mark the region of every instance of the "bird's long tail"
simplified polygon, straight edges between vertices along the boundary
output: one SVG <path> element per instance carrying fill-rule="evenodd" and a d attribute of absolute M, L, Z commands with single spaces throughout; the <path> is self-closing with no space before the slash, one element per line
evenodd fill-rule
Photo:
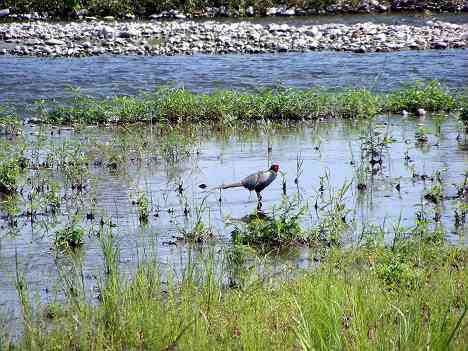
<path fill-rule="evenodd" d="M 221 189 L 225 189 L 239 187 L 243 186 L 242 182 L 234 182 L 236 183 L 224 184 L 219 187 Z"/>

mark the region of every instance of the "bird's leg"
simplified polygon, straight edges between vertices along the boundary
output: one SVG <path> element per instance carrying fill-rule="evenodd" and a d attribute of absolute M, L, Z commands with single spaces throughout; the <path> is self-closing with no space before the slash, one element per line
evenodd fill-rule
<path fill-rule="evenodd" d="M 262 198 L 261 194 L 259 193 L 261 192 L 256 191 L 258 202 L 261 202 Z"/>

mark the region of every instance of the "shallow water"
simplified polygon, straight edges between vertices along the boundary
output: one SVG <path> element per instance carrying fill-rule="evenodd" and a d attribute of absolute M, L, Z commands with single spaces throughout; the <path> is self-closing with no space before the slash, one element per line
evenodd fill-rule
<path fill-rule="evenodd" d="M 417 121 L 396 116 L 382 117 L 370 128 L 381 136 L 387 135 L 395 140 L 384 149 L 382 169 L 373 176 L 369 175 L 367 192 L 357 191 L 356 168 L 360 163 L 361 147 L 370 134 L 364 122 L 354 126 L 348 122 L 330 121 L 277 129 L 251 128 L 249 132 L 234 132 L 222 135 L 208 131 L 202 131 L 202 136 L 195 144 L 190 157 L 173 162 L 156 161 L 130 164 L 126 171 L 113 172 L 108 169 L 91 166 L 93 177 L 88 194 L 83 198 L 95 198 L 96 220 L 90 221 L 82 220 L 85 226 L 96 226 L 101 214 L 107 214 L 116 226 L 113 231 L 120 251 L 120 265 L 123 272 L 133 272 L 145 252 L 157 252 L 158 260 L 170 270 L 178 273 L 182 269 L 188 244 L 176 239 L 184 228 L 190 229 L 196 219 L 197 209 L 203 208 L 201 217 L 216 233 L 215 245 L 221 247 L 229 244 L 234 226 L 229 223 L 235 222 L 256 211 L 256 197 L 244 189 L 229 189 L 222 192 L 202 190 L 198 186 L 203 183 L 208 185 L 208 189 L 237 180 L 250 173 L 267 168 L 271 162 L 279 163 L 287 185 L 287 195 L 290 200 L 300 197 L 300 206 L 309 206 L 308 215 L 303 219 L 306 227 L 319 221 L 313 209 L 316 198 L 321 203 L 319 190 L 321 178 L 328 172 L 330 182 L 325 184 L 324 203 L 329 190 L 335 193 L 345 182 L 354 181 L 345 197 L 345 204 L 349 210 L 346 219 L 350 226 L 342 241 L 346 245 L 358 242 L 365 225 L 373 224 L 385 227 L 387 243 L 392 240 L 392 225 L 398 223 L 405 227 L 415 225 L 416 212 L 423 206 L 430 217 L 439 209 L 448 242 L 456 245 L 468 245 L 467 228 L 454 228 L 454 209 L 459 200 L 453 199 L 457 189 L 452 185 L 462 183 L 468 162 L 467 141 L 462 138 L 457 141 L 459 126 L 454 118 L 442 121 L 439 132 L 435 119 Z M 28 218 L 19 218 L 20 225 L 16 235 L 9 235 L 3 219 L 0 250 L 0 264 L 2 268 L 0 283 L 0 310 L 7 314 L 15 326 L 19 316 L 15 286 L 16 262 L 23 273 L 34 296 L 42 302 L 51 302 L 62 293 L 57 288 L 57 277 L 62 265 L 52 252 L 55 227 L 46 227 L 39 221 L 32 227 Z M 102 250 L 96 237 L 86 237 L 83 251 L 83 275 L 90 299 L 96 294 L 92 289 L 103 274 Z M 411 174 L 432 176 L 440 170 L 446 198 L 439 207 L 423 199 L 423 195 L 434 183 Z M 268 216 L 283 202 L 282 175 L 263 192 L 263 210 Z M 62 131 L 61 136 L 50 137 L 58 141 L 77 138 L 84 141 L 90 135 L 97 135 L 100 140 L 111 140 L 112 130 L 91 129 L 84 132 Z M 151 201 L 151 214 L 147 227 L 139 224 L 136 207 L 132 203 L 138 193 L 144 193 Z M 295 267 L 306 267 L 313 264 L 314 253 L 302 248 L 296 255 L 288 256 L 272 264 L 281 264 L 282 260 Z M 414 139 L 418 121 L 428 129 L 429 142 L 419 146 Z M 62 206 L 63 222 L 77 209 L 73 207 Z M 303 160 L 303 172 L 296 187 L 297 160 Z M 63 183 L 63 176 L 51 174 L 53 180 Z M 176 191 L 180 183 L 185 190 L 180 194 Z M 398 183 L 402 186 L 399 193 L 395 188 Z M 404 160 L 407 153 L 411 159 L 408 163 Z M 184 207 L 191 211 L 184 217 Z M 85 203 L 82 215 L 87 213 Z M 30 133 L 37 133 L 37 126 Z"/>
<path fill-rule="evenodd" d="M 327 121 L 305 126 L 273 128 L 267 133 L 263 127 L 239 131 L 233 130 L 221 135 L 206 128 L 197 136 L 190 156 L 175 162 L 149 161 L 130 164 L 126 172 L 112 172 L 106 168 L 90 166 L 93 175 L 89 190 L 84 196 L 84 209 L 92 198 L 96 199 L 96 221 L 84 221 L 85 226 L 96 226 L 101 214 L 109 215 L 117 227 L 113 229 L 120 252 L 120 265 L 123 272 L 133 272 L 144 252 L 157 251 L 158 260 L 170 270 L 181 272 L 188 246 L 175 238 L 183 228 L 189 228 L 202 201 L 206 197 L 203 218 L 216 232 L 216 247 L 223 247 L 230 242 L 233 228 L 225 219 L 240 219 L 256 211 L 256 198 L 243 189 L 231 189 L 220 192 L 201 190 L 198 185 L 205 182 L 211 188 L 226 182 L 235 181 L 252 172 L 267 168 L 271 162 L 278 162 L 286 180 L 288 198 L 300 196 L 302 205 L 308 205 L 311 215 L 304 219 L 306 225 L 314 225 L 318 220 L 313 209 L 322 177 L 329 171 L 330 187 L 336 191 L 347 181 L 355 180 L 355 169 L 359 162 L 363 137 L 369 134 L 368 127 L 360 123 L 356 126 L 341 121 Z M 451 89 L 467 88 L 468 74 L 465 50 L 430 51 L 362 54 L 321 52 L 285 54 L 176 57 L 140 57 L 40 58 L 0 57 L 0 105 L 8 103 L 25 112 L 26 104 L 40 98 L 62 100 L 70 96 L 69 87 L 78 87 L 86 94 L 98 97 L 136 93 L 163 85 L 171 84 L 205 92 L 223 88 L 251 90 L 280 84 L 300 88 L 319 86 L 327 88 L 361 86 L 377 91 L 388 91 L 410 81 L 437 79 Z M 454 228 L 455 187 L 451 184 L 462 182 L 468 161 L 468 141 L 463 136 L 457 141 L 459 126 L 453 117 L 444 121 L 438 134 L 436 120 L 429 118 L 425 121 L 382 116 L 372 130 L 387 133 L 395 139 L 383 153 L 383 169 L 369 180 L 367 191 L 360 194 L 354 182 L 346 196 L 347 221 L 350 225 L 349 232 L 343 239 L 345 246 L 360 240 L 363 223 L 385 225 L 387 242 L 392 240 L 392 224 L 400 221 L 403 226 L 412 226 L 422 203 L 429 214 L 433 214 L 437 207 L 422 198 L 433 183 L 411 174 L 434 176 L 434 171 L 441 170 L 446 198 L 439 209 L 447 240 L 454 245 L 468 245 L 467 228 Z M 60 227 L 49 226 L 46 220 L 37 222 L 32 226 L 27 217 L 21 217 L 16 235 L 10 235 L 4 219 L 0 216 L 0 323 L 5 318 L 10 329 L 19 330 L 19 307 L 15 285 L 16 261 L 20 272 L 24 272 L 33 298 L 43 302 L 52 302 L 62 293 L 56 279 L 64 264 L 55 258 L 52 249 L 55 230 Z M 86 237 L 83 251 L 83 277 L 91 300 L 97 295 L 92 289 L 103 274 L 102 250 L 96 237 Z M 62 130 L 61 136 L 54 128 L 54 136 L 47 140 L 86 139 L 92 134 L 96 139 L 110 141 L 118 132 L 107 129 L 92 129 L 81 132 Z M 283 201 L 282 176 L 263 192 L 263 211 L 268 214 Z M 133 201 L 138 192 L 144 192 L 153 204 L 148 227 L 140 226 Z M 286 263 L 296 267 L 309 267 L 314 253 L 302 248 L 298 253 L 273 261 L 271 265 Z M 429 129 L 429 142 L 425 145 L 416 145 L 415 134 L 419 122 Z M 74 213 L 79 199 L 62 206 L 62 221 Z M 298 158 L 304 162 L 298 188 L 294 183 Z M 342 16 L 339 21 L 363 22 L 360 16 Z M 51 179 L 63 184 L 63 176 L 56 172 L 50 172 Z M 310 18 L 296 18 L 286 22 L 314 21 Z M 176 190 L 181 181 L 184 189 L 182 197 Z M 191 211 L 187 219 L 183 214 L 186 204 Z M 395 20 L 390 16 L 375 16 L 381 20 Z M 413 162 L 405 162 L 406 151 Z M 285 21 L 282 17 L 264 20 Z M 28 132 L 38 133 L 38 126 Z M 268 153 L 268 139 L 273 149 Z M 394 187 L 400 183 L 400 193 Z"/>

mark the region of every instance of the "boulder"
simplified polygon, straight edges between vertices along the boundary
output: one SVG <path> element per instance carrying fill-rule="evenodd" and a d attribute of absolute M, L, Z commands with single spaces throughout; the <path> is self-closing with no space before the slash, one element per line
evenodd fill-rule
<path fill-rule="evenodd" d="M 4 9 L 0 10 L 0 18 L 2 17 L 6 17 L 10 15 L 10 9 L 8 8 L 6 9 Z"/>
<path fill-rule="evenodd" d="M 267 9 L 265 14 L 267 15 L 265 16 L 276 16 L 278 12 L 278 8 L 272 7 Z"/>

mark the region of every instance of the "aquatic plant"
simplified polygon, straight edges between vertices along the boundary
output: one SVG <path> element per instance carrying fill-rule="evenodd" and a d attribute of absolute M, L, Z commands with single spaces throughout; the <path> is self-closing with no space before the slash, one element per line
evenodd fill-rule
<path fill-rule="evenodd" d="M 21 129 L 21 123 L 18 117 L 13 113 L 0 106 L 0 134 L 16 134 L 20 133 Z"/>
<path fill-rule="evenodd" d="M 436 81 L 431 81 L 425 84 L 420 82 L 404 85 L 402 89 L 395 91 L 388 95 L 386 105 L 387 110 L 394 113 L 399 113 L 404 110 L 414 113 L 421 108 L 427 111 L 449 111 L 454 110 L 457 106 L 457 100 L 442 88 L 441 84 Z"/>
<path fill-rule="evenodd" d="M 435 184 L 425 193 L 424 197 L 425 199 L 434 203 L 438 203 L 442 201 L 443 199 L 443 190 L 441 184 Z"/>
<path fill-rule="evenodd" d="M 84 243 L 85 230 L 81 227 L 74 222 L 76 221 L 72 221 L 72 223 L 64 228 L 56 231 L 55 236 L 54 245 L 57 249 L 62 250 L 72 249 L 73 250 L 81 247 Z"/>
<path fill-rule="evenodd" d="M 204 243 L 214 239 L 215 235 L 214 231 L 210 226 L 206 224 L 203 218 L 207 210 L 209 210 L 206 203 L 207 197 L 204 197 L 201 202 L 194 205 L 193 206 L 191 211 L 188 210 L 188 206 L 186 203 L 185 207 L 184 212 L 187 217 L 183 227 L 178 227 L 178 233 L 181 234 L 181 239 L 187 242 L 192 243 Z"/>
<path fill-rule="evenodd" d="M 464 125 L 466 133 L 467 131 L 468 133 L 468 95 L 467 97 L 466 95 L 461 98 L 459 103 L 460 107 L 460 117 L 459 115 L 460 120 Z"/>
<path fill-rule="evenodd" d="M 302 206 L 296 201 L 290 201 L 286 198 L 280 207 L 273 210 L 270 216 L 257 212 L 251 217 L 245 225 L 237 224 L 235 229 L 232 234 L 234 243 L 237 244 L 256 246 L 262 248 L 279 248 L 288 245 L 308 243 L 312 238 L 306 230 L 301 227 L 301 220 L 306 212 L 307 208 Z"/>
<path fill-rule="evenodd" d="M 6 159 L 0 161 L 0 193 L 9 194 L 16 192 L 19 185 L 20 168 L 17 159 Z"/>
<path fill-rule="evenodd" d="M 456 108 L 456 100 L 442 89 L 438 82 L 431 82 L 425 85 L 418 83 L 406 87 L 387 96 L 376 94 L 364 89 L 346 89 L 331 91 L 320 89 L 301 90 L 281 87 L 273 89 L 264 89 L 251 93 L 223 90 L 208 94 L 191 92 L 183 88 L 164 87 L 150 93 L 145 93 L 135 97 L 117 97 L 100 100 L 93 99 L 85 96 L 77 95 L 66 105 L 53 104 L 49 106 L 45 103 L 37 104 L 37 114 L 44 122 L 54 124 L 103 124 L 107 123 L 124 124 L 139 122 L 173 124 L 190 122 L 192 123 L 209 121 L 230 124 L 236 121 L 271 120 L 307 120 L 321 118 L 370 118 L 382 111 L 398 112 L 403 109 L 414 111 L 421 107 L 429 111 L 447 111 Z"/>
<path fill-rule="evenodd" d="M 429 139 L 427 135 L 428 131 L 424 126 L 420 125 L 417 129 L 415 133 L 415 138 L 418 143 L 427 143 Z"/>
<path fill-rule="evenodd" d="M 150 205 L 147 197 L 145 193 L 141 192 L 136 202 L 136 203 L 138 210 L 138 216 L 139 220 L 141 223 L 145 223 L 148 221 L 150 210 Z"/>

